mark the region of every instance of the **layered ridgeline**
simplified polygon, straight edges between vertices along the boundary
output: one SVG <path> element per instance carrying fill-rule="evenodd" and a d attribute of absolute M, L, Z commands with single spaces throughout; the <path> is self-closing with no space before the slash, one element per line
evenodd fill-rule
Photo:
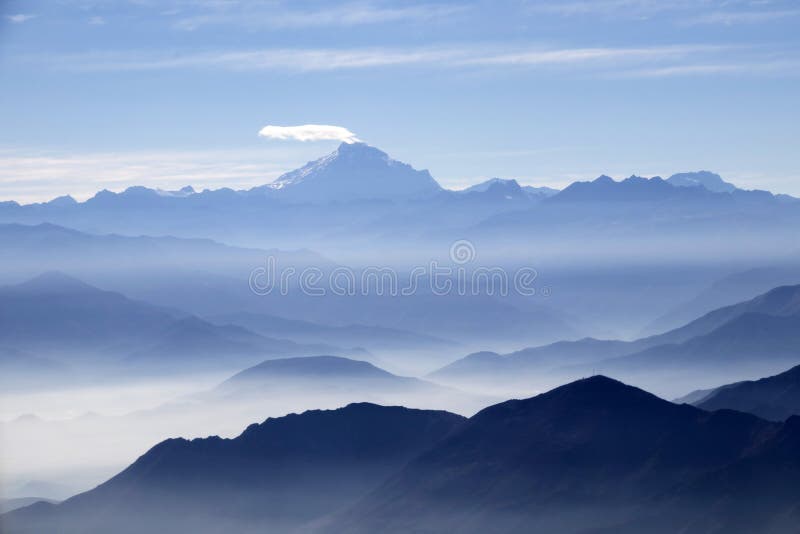
<path fill-rule="evenodd" d="M 322 355 L 268 360 L 240 372 L 220 384 L 212 390 L 196 398 L 204 402 L 199 406 L 220 407 L 226 404 L 232 404 L 232 409 L 257 413 L 259 408 L 272 405 L 290 409 L 337 406 L 358 401 L 366 401 L 384 404 L 400 404 L 410 407 L 444 409 L 464 414 L 472 414 L 497 400 L 475 395 L 417 378 L 395 375 L 368 362 L 336 356 Z"/>
<path fill-rule="evenodd" d="M 332 153 L 284 175 L 273 182 L 245 190 L 224 189 L 197 191 L 190 188 L 170 192 L 136 186 L 119 193 L 104 190 L 82 203 L 65 196 L 47 203 L 23 205 L 12 202 L 0 203 L 0 222 L 29 224 L 48 222 L 96 232 L 216 238 L 229 243 L 243 243 L 252 246 L 308 246 L 326 253 L 345 245 L 362 245 L 368 240 L 379 258 L 389 251 L 413 246 L 426 257 L 456 238 L 485 238 L 485 253 L 507 239 L 524 245 L 522 252 L 535 250 L 540 258 L 564 255 L 563 239 L 594 238 L 596 245 L 620 250 L 645 238 L 671 240 L 690 232 L 699 239 L 711 235 L 725 237 L 716 244 L 725 254 L 735 254 L 731 239 L 748 240 L 770 231 L 771 243 L 750 243 L 777 255 L 790 241 L 787 226 L 800 220 L 800 204 L 793 198 L 760 191 L 743 191 L 707 171 L 674 175 L 668 179 L 632 177 L 618 182 L 605 175 L 591 182 L 577 182 L 560 191 L 544 187 L 521 186 L 514 180 L 492 179 L 462 191 L 444 190 L 428 172 L 395 160 L 382 151 L 362 143 L 343 144 Z M 582 249 L 572 249 L 571 254 L 581 254 Z"/>
<path fill-rule="evenodd" d="M 686 401 L 706 410 L 729 409 L 751 413 L 768 420 L 782 421 L 794 415 L 800 415 L 800 366 L 796 366 L 788 370 L 770 377 L 733 383 L 708 390 L 694 392 L 686 397 Z"/>
<path fill-rule="evenodd" d="M 168 440 L 154 447 L 123 472 L 93 490 L 56 505 L 39 504 L 19 510 L 2 518 L 4 532 L 27 532 L 96 533 L 183 532 L 204 533 L 290 531 L 349 505 L 375 487 L 386 477 L 449 433 L 463 421 L 462 417 L 445 412 L 424 411 L 365 404 L 353 404 L 339 410 L 310 412 L 273 419 L 249 427 L 235 439 L 206 438 L 189 441 L 181 439 Z"/>
<path fill-rule="evenodd" d="M 786 286 L 777 288 L 750 300 L 715 310 L 681 327 L 662 334 L 632 341 L 586 339 L 560 342 L 540 347 L 530 348 L 503 355 L 492 352 L 482 352 L 471 354 L 432 373 L 429 378 L 446 383 L 496 388 L 501 385 L 546 384 L 548 380 L 584 375 L 597 371 L 650 384 L 659 393 L 674 397 L 678 394 L 673 387 L 709 387 L 708 382 L 722 376 L 750 377 L 776 372 L 800 362 L 800 286 Z M 673 377 L 676 381 L 667 381 L 663 377 Z"/>
<path fill-rule="evenodd" d="M 0 283 L 14 283 L 44 269 L 66 272 L 91 284 L 163 307 L 178 309 L 220 325 L 234 324 L 267 337 L 287 339 L 303 344 L 322 344 L 335 347 L 360 347 L 370 351 L 425 351 L 437 359 L 434 367 L 452 359 L 453 355 L 441 353 L 475 338 L 499 340 L 507 344 L 543 342 L 575 336 L 572 326 L 542 299 L 530 299 L 523 307 L 486 293 L 433 295 L 425 281 L 420 281 L 420 290 L 398 300 L 388 288 L 382 297 L 374 286 L 358 285 L 352 295 L 334 296 L 329 281 L 332 270 L 347 268 L 309 250 L 253 249 L 228 246 L 206 239 L 108 235 L 91 234 L 49 224 L 31 226 L 12 224 L 0 226 L 0 256 L 5 264 Z M 327 291 L 327 299 L 300 288 L 300 274 L 310 268 L 322 273 L 319 286 Z M 258 283 L 272 282 L 267 295 L 252 290 L 252 273 L 264 272 Z M 405 288 L 409 279 L 408 268 L 397 268 L 396 288 Z M 284 290 L 278 284 L 281 274 L 291 271 Z M 348 269 L 360 282 L 363 266 Z"/>
<path fill-rule="evenodd" d="M 603 376 L 594 376 L 529 399 L 504 402 L 485 409 L 468 420 L 446 413 L 358 404 L 334 411 L 312 411 L 271 420 L 250 427 L 236 439 L 167 440 L 150 450 L 126 470 L 95 489 L 57 505 L 37 504 L 2 516 L 4 532 L 214 532 L 532 532 L 586 533 L 591 532 L 786 533 L 795 531 L 800 494 L 796 479 L 800 471 L 800 418 L 792 418 L 782 425 L 733 411 L 708 412 L 688 405 L 677 405 Z"/>
<path fill-rule="evenodd" d="M 262 336 L 238 326 L 214 324 L 176 310 L 164 308 L 128 298 L 120 293 L 102 290 L 59 272 L 49 272 L 20 284 L 0 288 L 0 366 L 4 370 L 3 383 L 8 387 L 22 388 L 28 383 L 68 382 L 142 374 L 170 372 L 187 373 L 207 369 L 234 369 L 272 357 L 347 352 L 342 349 L 320 344 L 305 345 L 286 340 Z"/>

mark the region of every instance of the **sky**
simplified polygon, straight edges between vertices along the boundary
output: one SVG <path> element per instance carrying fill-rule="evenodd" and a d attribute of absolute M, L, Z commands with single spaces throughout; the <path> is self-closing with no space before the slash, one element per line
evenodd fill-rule
<path fill-rule="evenodd" d="M 119 190 L 132 185 L 170 189 L 256 186 L 335 149 L 340 141 L 362 140 L 417 168 L 427 168 L 444 187 L 461 188 L 491 177 L 516 178 L 520 183 L 556 187 L 606 174 L 619 178 L 633 174 L 649 176 L 704 169 L 716 172 L 740 186 L 800 195 L 800 2 L 789 0 L 521 0 L 432 1 L 344 0 L 0 0 L 0 200 L 39 201 L 69 193 L 81 200 L 104 188 Z"/>

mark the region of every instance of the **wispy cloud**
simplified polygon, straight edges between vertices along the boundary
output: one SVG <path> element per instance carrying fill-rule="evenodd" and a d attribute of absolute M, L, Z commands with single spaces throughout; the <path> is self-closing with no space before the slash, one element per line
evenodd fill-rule
<path fill-rule="evenodd" d="M 728 74 L 751 75 L 771 75 L 794 76 L 800 75 L 800 60 L 777 60 L 775 61 L 761 61 L 755 62 L 694 64 L 638 69 L 617 73 L 616 77 L 631 78 L 660 78 Z"/>
<path fill-rule="evenodd" d="M 800 16 L 800 9 L 795 10 L 736 11 L 717 11 L 687 19 L 683 21 L 683 25 L 725 25 L 729 26 L 741 24 L 756 24 L 770 21 L 790 19 Z"/>
<path fill-rule="evenodd" d="M 688 44 L 646 47 L 553 48 L 516 48 L 493 46 L 457 46 L 408 49 L 366 48 L 336 49 L 278 49 L 230 51 L 183 52 L 111 52 L 58 56 L 43 56 L 36 59 L 55 69 L 74 71 L 132 71 L 202 69 L 237 71 L 269 71 L 320 72 L 392 67 L 463 68 L 529 68 L 568 69 L 595 74 L 626 72 L 636 69 L 686 69 L 707 64 L 739 65 L 764 59 L 757 54 L 776 59 L 756 47 Z"/>
<path fill-rule="evenodd" d="M 564 16 L 599 16 L 623 19 L 638 18 L 649 18 L 668 13 L 676 15 L 675 23 L 684 26 L 706 24 L 718 24 L 725 25 L 762 23 L 797 16 L 800 11 L 791 7 L 791 3 L 767 0 L 602 0 L 529 0 L 527 6 L 529 11 Z"/>
<path fill-rule="evenodd" d="M 59 150 L 46 151 L 26 149 L 0 149 L 0 200 L 15 200 L 26 203 L 48 200 L 61 195 L 70 194 L 79 199 L 86 199 L 102 188 L 118 191 L 134 185 L 143 185 L 154 188 L 177 189 L 189 184 L 198 189 L 228 187 L 238 189 L 269 183 L 283 173 L 319 156 L 319 147 L 297 144 L 249 149 L 189 150 L 110 152 L 79 152 Z"/>
<path fill-rule="evenodd" d="M 281 126 L 267 125 L 259 131 L 259 136 L 271 139 L 282 140 L 312 141 L 331 140 L 339 141 L 347 143 L 354 143 L 359 141 L 355 134 L 344 127 L 328 125 L 309 124 L 297 126 Z"/>
<path fill-rule="evenodd" d="M 360 1 L 337 5 L 323 4 L 314 9 L 297 9 L 288 2 L 257 3 L 237 2 L 227 2 L 208 4 L 198 13 L 187 16 L 180 16 L 180 11 L 175 13 L 178 17 L 174 24 L 177 29 L 194 30 L 204 26 L 217 25 L 235 25 L 255 29 L 261 28 L 288 29 L 326 27 L 340 27 L 400 22 L 405 21 L 423 21 L 450 16 L 467 8 L 463 6 L 427 4 L 388 5 L 367 1 Z"/>
<path fill-rule="evenodd" d="M 6 15 L 6 19 L 12 23 L 17 24 L 21 24 L 26 22 L 36 17 L 36 15 L 30 14 L 15 14 L 11 15 Z"/>

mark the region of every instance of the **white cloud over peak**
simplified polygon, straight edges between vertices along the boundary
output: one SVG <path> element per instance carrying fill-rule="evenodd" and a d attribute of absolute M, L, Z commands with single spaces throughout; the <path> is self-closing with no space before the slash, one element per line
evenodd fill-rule
<path fill-rule="evenodd" d="M 283 126 L 267 125 L 259 131 L 259 136 L 271 139 L 284 140 L 310 141 L 333 140 L 349 143 L 359 142 L 359 140 L 354 133 L 343 127 L 329 125 L 307 124 L 296 126 Z"/>

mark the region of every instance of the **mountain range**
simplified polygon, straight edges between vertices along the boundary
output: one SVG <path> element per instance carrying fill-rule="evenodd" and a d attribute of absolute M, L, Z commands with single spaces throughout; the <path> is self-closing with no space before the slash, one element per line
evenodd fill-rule
<path fill-rule="evenodd" d="M 91 491 L 74 497 L 58 505 L 36 504 L 3 517 L 4 533 L 28 529 L 88 534 L 94 532 L 259 532 L 267 525 L 277 531 L 289 531 L 348 505 L 451 431 L 464 419 L 451 413 L 380 406 L 363 403 L 329 411 L 312 410 L 299 415 L 294 414 L 252 425 L 234 439 L 209 438 L 192 440 L 172 439 L 158 444 L 118 475 Z"/>
<path fill-rule="evenodd" d="M 725 385 L 705 391 L 695 392 L 688 402 L 703 409 L 709 410 L 730 409 L 750 413 L 769 420 L 782 421 L 795 415 L 800 415 L 800 366 L 796 366 L 776 375 L 756 380 L 750 380 Z"/>
<path fill-rule="evenodd" d="M 3 383 L 20 387 L 29 381 L 51 380 L 60 377 L 64 381 L 77 379 L 84 374 L 116 374 L 125 369 L 128 374 L 150 373 L 155 371 L 186 372 L 188 366 L 193 372 L 206 368 L 222 368 L 235 369 L 246 363 L 255 363 L 267 357 L 325 353 L 343 353 L 343 349 L 321 344 L 302 345 L 288 340 L 265 337 L 234 325 L 216 325 L 174 309 L 169 309 L 130 299 L 119 293 L 101 290 L 62 273 L 48 272 L 20 284 L 0 288 L 0 344 L 3 348 L 0 363 L 4 369 Z"/>
<path fill-rule="evenodd" d="M 662 394 L 675 393 L 661 377 L 679 372 L 682 378 L 676 383 L 695 384 L 710 372 L 732 372 L 740 376 L 771 372 L 796 364 L 800 359 L 797 349 L 800 344 L 800 286 L 782 286 L 769 291 L 750 300 L 715 310 L 681 327 L 661 334 L 632 341 L 600 340 L 589 338 L 530 348 L 503 355 L 491 352 L 482 352 L 471 354 L 432 373 L 430 378 L 450 384 L 477 384 L 494 389 L 500 384 L 522 384 L 536 382 L 537 376 L 552 374 L 559 379 L 589 373 L 595 370 L 640 381 L 644 379 L 653 380 L 652 387 Z"/>
<path fill-rule="evenodd" d="M 710 412 L 687 405 L 677 405 L 603 376 L 593 376 L 528 399 L 507 401 L 487 408 L 467 420 L 448 413 L 359 404 L 332 411 L 308 411 L 249 426 L 237 439 L 170 439 L 155 446 L 124 471 L 94 489 L 57 504 L 39 503 L 2 515 L 4 532 L 194 532 L 203 534 L 229 531 L 332 532 L 498 532 L 633 533 L 792 532 L 796 526 L 800 489 L 795 481 L 800 469 L 800 417 L 778 424 L 730 410 Z"/>
<path fill-rule="evenodd" d="M 173 193 L 137 186 L 118 193 L 102 191 L 82 203 L 63 197 L 47 203 L 21 205 L 11 201 L 0 204 L 0 222 L 27 224 L 52 223 L 90 232 L 213 238 L 229 243 L 260 247 L 303 246 L 326 252 L 338 249 L 331 244 L 357 246 L 392 239 L 395 251 L 400 244 L 436 250 L 463 236 L 518 239 L 544 228 L 537 242 L 540 251 L 544 250 L 542 236 L 576 238 L 580 228 L 601 237 L 666 237 L 680 231 L 737 233 L 740 241 L 748 231 L 770 229 L 785 243 L 788 238 L 784 228 L 800 218 L 800 202 L 788 196 L 734 188 L 709 171 L 676 174 L 668 179 L 632 177 L 618 182 L 604 175 L 591 182 L 576 182 L 561 191 L 544 188 L 521 187 L 515 180 L 493 179 L 460 192 L 443 189 L 427 171 L 419 171 L 364 143 L 343 144 L 332 153 L 278 178 L 275 182 L 245 190 L 226 189 L 197 191 L 188 187 Z"/>

